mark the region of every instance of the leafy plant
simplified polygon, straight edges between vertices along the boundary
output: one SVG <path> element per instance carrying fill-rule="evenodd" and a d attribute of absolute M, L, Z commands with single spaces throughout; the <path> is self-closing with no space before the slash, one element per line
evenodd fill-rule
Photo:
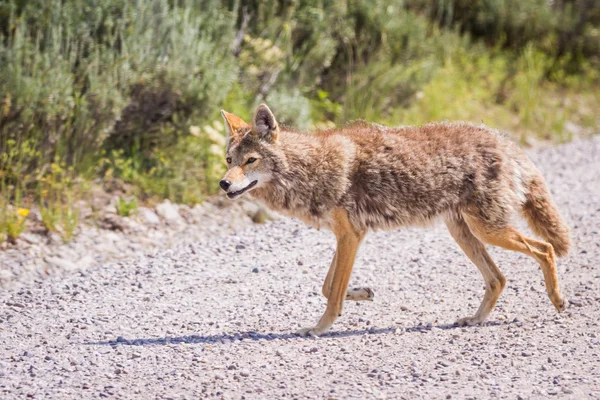
<path fill-rule="evenodd" d="M 127 199 L 123 197 L 119 197 L 116 207 L 117 213 L 119 216 L 128 217 L 135 213 L 137 211 L 138 205 L 136 199 L 134 198 Z"/>
<path fill-rule="evenodd" d="M 12 208 L 14 207 L 4 205 L 0 201 L 0 242 L 6 240 L 11 243 L 15 243 L 16 240 L 25 229 L 25 222 L 29 213 L 29 210 L 25 208 Z"/>

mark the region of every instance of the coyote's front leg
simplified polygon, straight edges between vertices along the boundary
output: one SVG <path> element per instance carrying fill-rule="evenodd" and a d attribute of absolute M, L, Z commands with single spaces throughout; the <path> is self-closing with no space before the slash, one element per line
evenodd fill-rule
<path fill-rule="evenodd" d="M 316 336 L 323 334 L 329 329 L 342 310 L 342 304 L 347 294 L 347 289 L 357 251 L 365 232 L 358 231 L 353 227 L 348 219 L 347 214 L 345 210 L 337 210 L 334 214 L 334 223 L 332 227 L 337 240 L 337 247 L 333 262 L 335 266 L 332 270 L 330 267 L 331 279 L 331 286 L 327 297 L 328 301 L 326 310 L 316 326 L 312 328 L 304 328 L 297 332 L 298 334 Z M 327 285 L 327 278 L 325 284 Z"/>

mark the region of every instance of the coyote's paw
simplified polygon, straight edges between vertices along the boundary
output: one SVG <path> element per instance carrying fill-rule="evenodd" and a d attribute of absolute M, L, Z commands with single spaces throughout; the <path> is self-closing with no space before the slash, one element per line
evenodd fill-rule
<path fill-rule="evenodd" d="M 462 326 L 472 326 L 480 324 L 481 324 L 486 320 L 483 318 L 475 316 L 474 316 L 472 317 L 466 317 L 458 319 L 455 323 L 455 325 Z"/>
<path fill-rule="evenodd" d="M 310 336 L 316 338 L 317 338 L 321 335 L 326 332 L 326 330 L 322 330 L 317 328 L 318 327 L 311 327 L 307 328 L 303 328 L 297 331 L 296 330 L 296 335 L 302 336 L 305 337 Z"/>
<path fill-rule="evenodd" d="M 553 303 L 555 307 L 559 313 L 564 312 L 568 307 L 568 301 L 564 298 L 560 298 L 558 301 L 554 302 Z"/>
<path fill-rule="evenodd" d="M 359 301 L 373 301 L 374 296 L 374 292 L 372 289 L 364 287 L 360 287 L 358 288 L 348 289 L 346 296 L 346 300 Z"/>

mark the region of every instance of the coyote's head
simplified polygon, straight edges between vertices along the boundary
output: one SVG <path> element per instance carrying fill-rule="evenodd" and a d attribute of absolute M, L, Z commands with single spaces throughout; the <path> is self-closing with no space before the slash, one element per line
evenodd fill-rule
<path fill-rule="evenodd" d="M 249 191 L 265 185 L 272 177 L 275 166 L 274 152 L 279 133 L 279 127 L 272 112 L 266 105 L 262 104 L 256 109 L 251 126 L 238 117 L 223 110 L 221 111 L 227 131 L 226 158 L 228 169 L 219 186 L 226 192 L 229 199 L 234 199 Z"/>

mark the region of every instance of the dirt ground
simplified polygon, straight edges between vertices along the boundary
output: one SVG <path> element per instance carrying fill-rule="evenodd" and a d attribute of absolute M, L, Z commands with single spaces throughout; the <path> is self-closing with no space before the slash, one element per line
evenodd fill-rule
<path fill-rule="evenodd" d="M 319 291 L 334 250 L 334 236 L 287 219 L 253 226 L 236 233 L 214 233 L 199 241 L 128 262 L 91 267 L 60 276 L 34 280 L 0 292 L 0 397 L 4 399 L 38 398 L 59 399 L 103 398 L 176 399 L 209 398 L 240 399 L 371 399 L 469 399 L 504 398 L 511 399 L 600 398 L 600 136 L 557 147 L 534 150 L 531 154 L 546 176 L 560 210 L 572 228 L 574 246 L 569 256 L 559 260 L 559 280 L 571 307 L 559 316 L 547 297 L 539 265 L 527 256 L 493 248 L 491 254 L 509 281 L 487 325 L 467 328 L 453 327 L 454 320 L 474 313 L 484 295 L 483 278 L 452 240 L 442 224 L 429 228 L 369 233 L 360 250 L 350 285 L 371 287 L 375 292 L 375 302 L 346 303 L 343 313 L 328 335 L 315 339 L 294 336 L 296 329 L 316 323 L 326 304 Z"/>

